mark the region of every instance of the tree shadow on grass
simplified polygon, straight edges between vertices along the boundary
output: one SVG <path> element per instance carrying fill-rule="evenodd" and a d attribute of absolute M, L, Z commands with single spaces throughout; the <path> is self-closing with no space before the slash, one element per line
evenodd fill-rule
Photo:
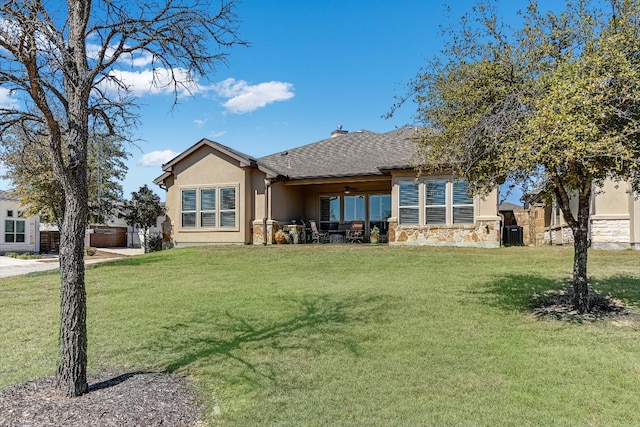
<path fill-rule="evenodd" d="M 165 373 L 171 373 L 208 359 L 219 358 L 234 362 L 242 369 L 239 375 L 246 379 L 259 377 L 277 381 L 276 371 L 270 363 L 260 359 L 257 353 L 274 351 L 280 354 L 291 351 L 300 351 L 318 354 L 329 348 L 342 348 L 355 355 L 359 352 L 359 341 L 344 330 L 347 325 L 356 322 L 366 322 L 378 311 L 383 297 L 351 298 L 347 300 L 336 299 L 329 296 L 319 296 L 289 300 L 295 307 L 294 313 L 278 321 L 266 324 L 260 321 L 250 321 L 226 311 L 224 316 L 218 316 L 214 319 L 199 316 L 189 321 L 166 328 L 167 334 L 163 341 L 155 345 L 156 350 L 176 353 L 181 355 L 164 368 Z"/>
<path fill-rule="evenodd" d="M 637 317 L 637 312 L 640 305 L 640 278 L 631 276 L 621 275 L 605 278 L 592 277 L 590 281 L 590 290 L 589 301 L 590 309 L 588 313 L 579 313 L 572 308 L 572 287 L 569 280 L 561 281 L 540 276 L 528 275 L 507 275 L 487 284 L 481 291 L 481 301 L 488 305 L 510 311 L 515 311 L 525 313 L 531 313 L 537 317 L 560 319 L 579 322 L 617 318 L 623 316 L 630 316 Z"/>

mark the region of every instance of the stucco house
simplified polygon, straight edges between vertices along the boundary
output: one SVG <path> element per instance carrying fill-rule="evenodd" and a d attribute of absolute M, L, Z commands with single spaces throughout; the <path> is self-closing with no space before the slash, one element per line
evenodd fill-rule
<path fill-rule="evenodd" d="M 631 185 L 626 182 L 617 182 L 608 179 L 601 188 L 596 188 L 592 196 L 590 211 L 589 238 L 591 242 L 591 247 L 598 249 L 640 249 L 640 198 L 631 192 Z M 544 244 L 557 245 L 573 245 L 573 238 L 571 230 L 565 220 L 560 208 L 553 200 L 549 202 L 533 193 L 529 198 L 527 206 L 530 209 L 538 209 L 541 213 L 537 216 L 545 218 L 543 232 L 538 232 L 538 240 Z M 577 211 L 577 199 L 573 198 L 570 203 L 573 211 Z"/>
<path fill-rule="evenodd" d="M 167 225 L 174 245 L 179 246 L 224 243 L 253 244 L 271 244 L 278 229 L 315 220 L 319 228 L 338 235 L 353 221 L 364 221 L 366 235 L 374 225 L 379 227 L 390 245 L 445 245 L 499 247 L 498 189 L 485 196 L 468 197 L 466 184 L 445 173 L 416 175 L 410 159 L 415 152 L 415 128 L 407 127 L 384 133 L 376 133 L 364 130 L 351 133 L 338 128 L 327 139 L 258 158 L 240 152 L 214 141 L 202 139 L 163 166 L 164 173 L 153 181 L 166 191 Z"/>
<path fill-rule="evenodd" d="M 617 182 L 610 179 L 605 181 L 604 186 L 593 189 L 590 207 L 589 239 L 593 249 L 633 249 L 640 250 L 640 197 L 631 191 L 631 185 L 627 182 Z M 553 198 L 537 191 L 523 195 L 524 206 L 512 208 L 513 223 L 522 227 L 524 231 L 524 244 L 533 246 L 556 245 L 573 245 L 573 234 L 561 210 Z M 577 197 L 570 200 L 572 212 L 577 212 Z"/>
<path fill-rule="evenodd" d="M 17 198 L 13 196 L 11 192 L 0 190 L 0 224 L 2 224 L 3 230 L 0 240 L 0 253 L 10 252 L 27 253 L 37 253 L 40 251 L 39 216 L 24 216 L 22 213 L 24 209 Z"/>

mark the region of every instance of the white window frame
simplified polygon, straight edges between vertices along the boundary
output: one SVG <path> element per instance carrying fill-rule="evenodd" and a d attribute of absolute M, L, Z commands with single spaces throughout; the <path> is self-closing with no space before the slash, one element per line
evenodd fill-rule
<path fill-rule="evenodd" d="M 237 182 L 233 184 L 223 184 L 200 186 L 186 186 L 180 189 L 180 202 L 181 214 L 180 225 L 182 230 L 232 231 L 239 231 L 239 208 L 240 186 Z M 183 193 L 186 191 L 195 191 L 195 210 L 188 210 L 186 211 L 182 209 Z M 203 202 L 202 191 L 215 190 L 215 205 L 214 209 L 203 209 L 202 202 Z M 224 189 L 233 189 L 234 193 L 234 200 L 233 208 L 229 208 L 223 209 L 222 205 L 223 201 L 221 195 Z M 215 217 L 215 224 L 212 226 L 203 226 L 202 213 L 214 213 Z M 183 217 L 185 213 L 195 213 L 195 225 L 184 226 Z M 233 213 L 234 223 L 232 226 L 222 226 L 222 216 L 231 212 Z"/>
<path fill-rule="evenodd" d="M 424 200 L 424 218 L 423 223 L 426 225 L 447 225 L 448 203 L 448 190 L 449 182 L 445 179 L 426 179 L 421 182 L 421 187 L 423 188 Z M 428 187 L 427 183 L 433 183 L 444 184 L 444 196 L 443 203 L 428 203 L 427 192 Z M 444 211 L 444 221 L 431 221 L 429 213 L 428 213 L 430 209 L 436 209 Z"/>
<path fill-rule="evenodd" d="M 216 217 L 217 221 L 217 229 L 236 229 L 238 226 L 238 188 L 235 186 L 217 186 L 217 213 Z M 222 205 L 224 201 L 222 194 L 223 190 L 230 189 L 231 187 L 234 191 L 234 203 L 233 208 L 223 208 Z M 234 222 L 233 226 L 223 226 L 222 223 L 223 215 L 233 211 L 234 215 Z"/>
<path fill-rule="evenodd" d="M 197 228 L 198 224 L 198 215 L 197 211 L 198 203 L 198 190 L 194 188 L 184 188 L 180 190 L 180 213 L 181 211 L 180 220 L 180 224 L 181 228 L 186 228 L 190 229 Z M 194 193 L 195 200 L 194 201 L 194 209 L 185 209 L 184 202 L 184 193 L 188 191 Z M 194 218 L 193 225 L 185 225 L 185 214 L 193 214 Z"/>
<path fill-rule="evenodd" d="M 396 186 L 397 188 L 397 219 L 400 226 L 412 227 L 437 226 L 447 227 L 458 226 L 471 226 L 475 225 L 477 212 L 475 197 L 471 197 L 471 203 L 459 204 L 453 204 L 453 196 L 454 184 L 461 181 L 454 181 L 451 176 L 429 176 L 422 177 L 416 181 L 413 179 L 399 179 Z M 441 204 L 435 205 L 431 204 L 427 205 L 426 188 L 426 182 L 431 181 L 445 181 L 445 215 L 446 219 L 444 223 L 437 223 L 429 222 L 427 216 L 427 208 L 432 207 L 441 207 Z M 417 206 L 400 204 L 400 188 L 403 183 L 417 183 L 418 187 L 418 196 L 419 198 Z M 453 211 L 454 207 L 471 207 L 473 211 L 472 218 L 472 222 L 454 223 L 454 216 Z M 404 208 L 418 208 L 419 214 L 418 223 L 410 223 L 402 222 L 401 210 Z"/>
<path fill-rule="evenodd" d="M 4 224 L 4 229 L 3 238 L 5 243 L 22 244 L 27 244 L 27 224 L 25 220 L 15 219 L 11 216 L 7 216 L 12 219 L 5 219 Z M 7 231 L 7 224 L 12 223 L 12 231 Z M 18 223 L 22 224 L 22 232 L 18 232 Z M 11 241 L 7 241 L 7 235 L 11 235 L 13 240 Z M 22 241 L 17 240 L 18 235 L 22 235 Z"/>
<path fill-rule="evenodd" d="M 457 225 L 469 225 L 475 223 L 475 207 L 474 200 L 473 196 L 469 196 L 466 194 L 467 199 L 466 202 L 468 203 L 456 203 L 454 195 L 456 185 L 466 185 L 465 191 L 468 191 L 468 184 L 466 181 L 461 180 L 451 183 L 451 220 L 452 224 Z M 470 207 L 472 211 L 472 218 L 470 222 L 462 222 L 456 221 L 455 208 L 468 208 Z"/>
<path fill-rule="evenodd" d="M 409 223 L 404 223 L 404 225 L 408 225 L 413 226 L 421 225 L 421 210 L 420 206 L 423 205 L 423 202 L 421 203 L 423 189 L 423 185 L 419 182 L 417 183 L 413 180 L 404 180 L 399 182 L 398 183 L 398 220 L 402 225 L 402 210 L 405 209 L 415 210 L 417 213 L 418 219 L 416 223 L 413 222 Z M 413 186 L 417 185 L 417 190 L 416 188 L 418 198 L 417 200 L 417 204 L 405 205 L 400 205 L 401 199 L 401 188 L 402 184 L 409 184 Z"/>

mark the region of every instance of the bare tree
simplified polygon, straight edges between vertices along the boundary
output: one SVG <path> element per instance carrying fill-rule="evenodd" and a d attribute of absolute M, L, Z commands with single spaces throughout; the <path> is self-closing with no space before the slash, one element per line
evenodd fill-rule
<path fill-rule="evenodd" d="M 213 5 L 205 0 L 130 1 L 126 0 L 69 0 L 65 3 L 36 0 L 4 1 L 0 7 L 0 90 L 8 91 L 13 101 L 0 106 L 0 131 L 3 136 L 19 128 L 33 141 L 41 139 L 51 159 L 53 170 L 64 191 L 65 203 L 60 244 L 61 301 L 60 352 L 57 374 L 59 391 L 67 396 L 79 396 L 88 390 L 86 375 L 87 360 L 86 305 L 83 253 L 88 210 L 87 157 L 89 134 L 103 131 L 126 139 L 128 128 L 138 120 L 133 112 L 134 100 L 121 69 L 141 58 L 148 58 L 153 67 L 154 85 L 172 89 L 175 95 L 194 86 L 196 75 L 203 75 L 225 60 L 227 47 L 246 43 L 239 39 L 233 0 L 221 0 Z"/>

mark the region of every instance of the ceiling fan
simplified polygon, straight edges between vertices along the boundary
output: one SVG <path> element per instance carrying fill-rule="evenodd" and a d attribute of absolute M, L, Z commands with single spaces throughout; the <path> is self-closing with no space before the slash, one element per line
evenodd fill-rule
<path fill-rule="evenodd" d="M 351 187 L 347 185 L 348 186 L 345 186 L 343 191 L 345 195 L 349 195 L 350 193 L 358 191 L 356 188 Z"/>

